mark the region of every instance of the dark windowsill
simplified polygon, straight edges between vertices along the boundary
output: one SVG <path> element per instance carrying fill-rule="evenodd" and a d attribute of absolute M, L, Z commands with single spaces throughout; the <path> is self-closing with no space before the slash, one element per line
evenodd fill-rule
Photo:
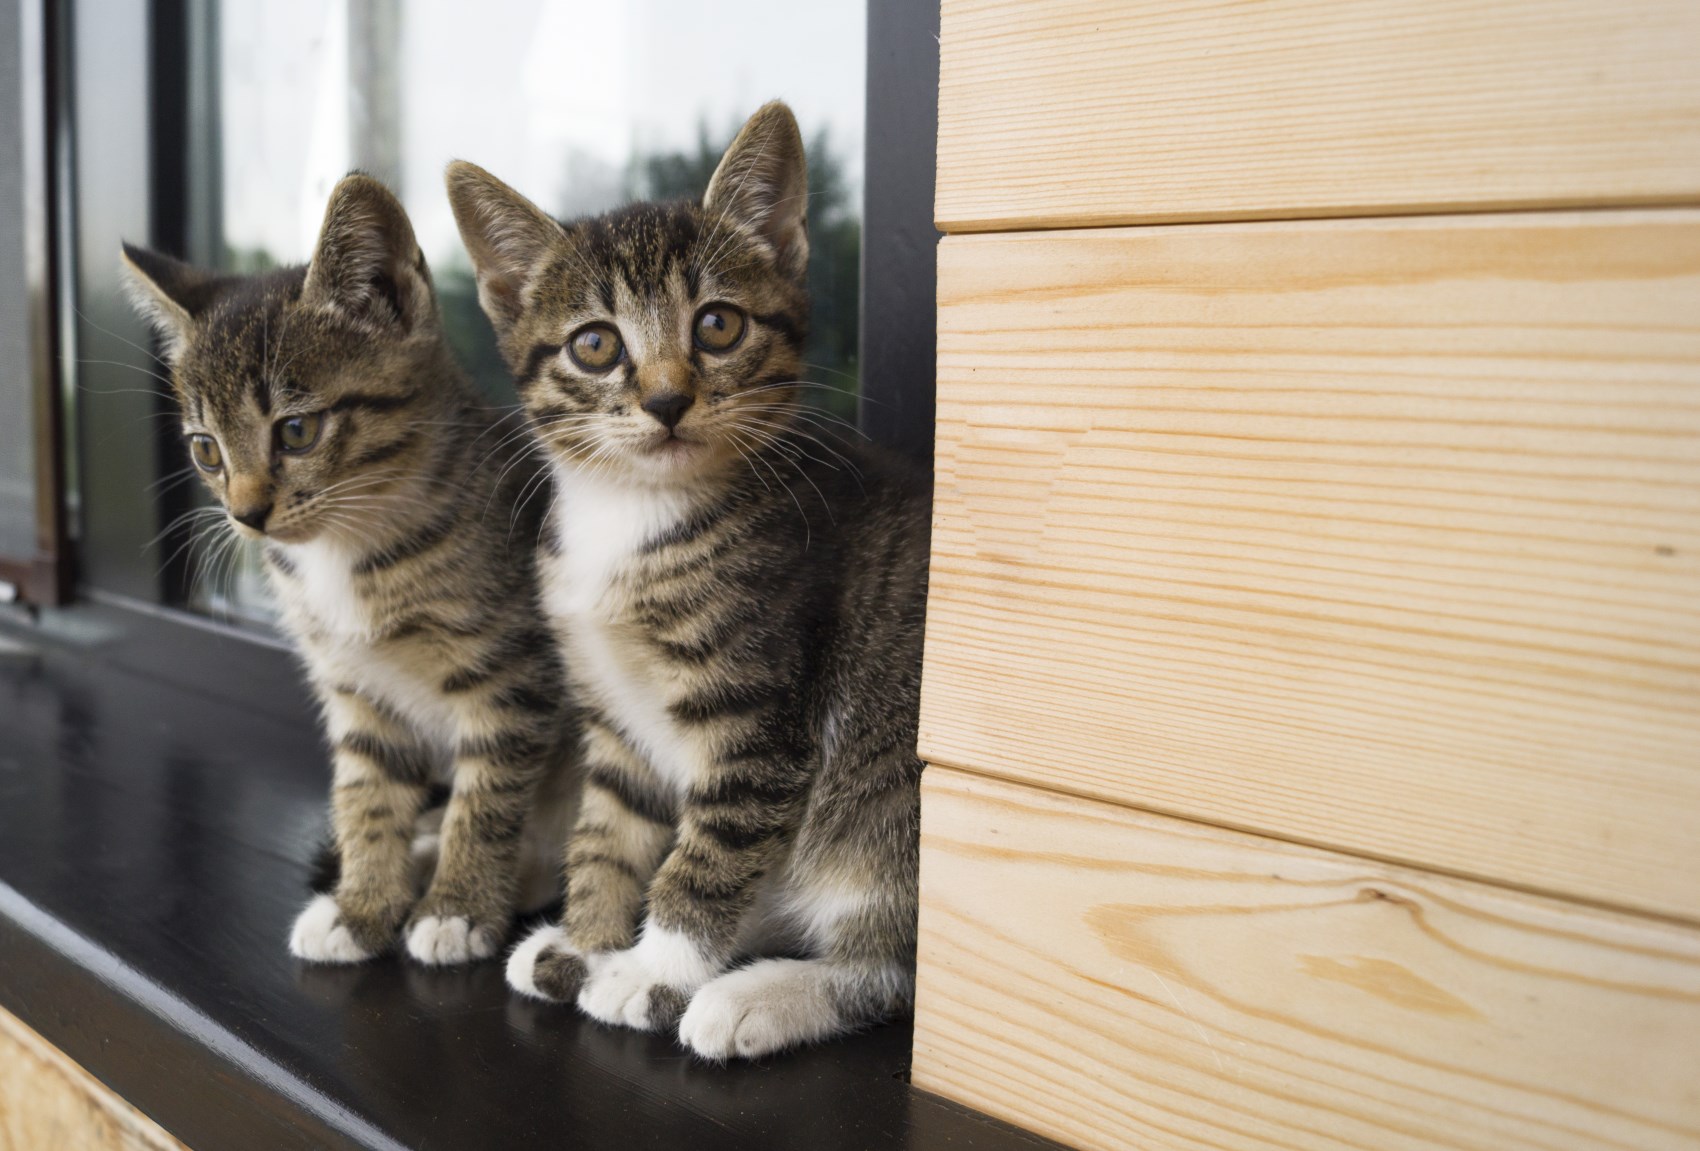
<path fill-rule="evenodd" d="M 302 1147 L 868 1148 L 1038 1149 L 1054 1145 L 907 1086 L 909 1027 L 901 1024 L 753 1066 L 710 1067 L 693 1062 L 669 1039 L 603 1029 L 569 1009 L 528 1003 L 509 995 L 495 961 L 463 971 L 431 971 L 390 958 L 355 969 L 308 969 L 287 956 L 282 940 L 305 895 L 306 864 L 323 824 L 326 772 L 316 730 L 287 651 L 233 633 L 110 602 L 46 614 L 38 625 L 0 610 L 0 1003 L 197 1151 Z"/>

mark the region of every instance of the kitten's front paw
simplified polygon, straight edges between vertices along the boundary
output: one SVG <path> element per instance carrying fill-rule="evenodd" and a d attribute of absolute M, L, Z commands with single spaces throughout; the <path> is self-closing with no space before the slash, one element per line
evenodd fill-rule
<path fill-rule="evenodd" d="M 296 919 L 289 938 L 290 952 L 298 958 L 315 963 L 353 964 L 366 961 L 377 953 L 378 948 L 363 945 L 357 936 L 365 934 L 344 919 L 333 897 L 326 894 L 314 897 Z"/>
<path fill-rule="evenodd" d="M 753 1059 L 829 1036 L 842 1029 L 823 968 L 819 963 L 774 958 L 725 974 L 705 985 L 692 1000 L 679 1025 L 680 1042 L 698 1056 L 718 1063 L 733 1058 Z"/>
<path fill-rule="evenodd" d="M 571 1002 L 576 999 L 588 976 L 591 957 L 585 955 L 572 946 L 563 927 L 550 925 L 538 928 L 516 947 L 509 957 L 506 967 L 506 979 L 511 988 L 528 997 L 553 1002 Z"/>
<path fill-rule="evenodd" d="M 577 1000 L 579 1008 L 602 1023 L 645 1031 L 663 1030 L 673 1025 L 683 1014 L 689 1000 L 689 992 L 660 982 L 630 950 L 609 956 L 594 974 L 589 974 Z"/>
<path fill-rule="evenodd" d="M 489 925 L 476 923 L 467 917 L 459 915 L 423 915 L 411 920 L 406 933 L 406 947 L 409 955 L 418 962 L 430 965 L 459 965 L 493 956 L 501 943 L 502 933 Z"/>
<path fill-rule="evenodd" d="M 714 975 L 716 968 L 683 934 L 651 928 L 634 948 L 602 956 L 589 973 L 577 1002 L 582 1011 L 601 1022 L 646 1031 L 669 1029 L 678 1023 L 695 991 Z"/>

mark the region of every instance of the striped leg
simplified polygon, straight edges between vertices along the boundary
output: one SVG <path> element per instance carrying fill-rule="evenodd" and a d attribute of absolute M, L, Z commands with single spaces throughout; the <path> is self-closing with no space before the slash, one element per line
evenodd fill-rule
<path fill-rule="evenodd" d="M 584 732 L 584 787 L 578 819 L 567 849 L 567 899 L 563 924 L 540 928 L 515 951 L 508 964 L 508 981 L 516 990 L 541 999 L 573 1001 L 587 975 L 588 957 L 631 946 L 646 886 L 673 838 L 671 804 L 650 768 L 604 719 L 592 713 L 586 717 Z"/>
<path fill-rule="evenodd" d="M 604 1022 L 648 1031 L 676 1025 L 692 995 L 733 959 L 742 920 L 753 903 L 757 880 L 782 857 L 808 777 L 797 741 L 783 738 L 783 726 L 772 712 L 753 712 L 743 731 L 728 740 L 704 780 L 686 796 L 679 822 L 679 838 L 648 889 L 647 920 L 636 946 L 607 957 L 592 970 L 577 1002 L 586 1013 Z"/>
<path fill-rule="evenodd" d="M 390 947 L 415 898 L 409 852 L 416 818 L 426 799 L 430 758 L 408 729 L 393 715 L 345 687 L 327 686 L 320 693 L 333 749 L 332 833 L 340 861 L 340 876 L 334 895 L 318 895 L 298 917 L 291 934 L 290 949 L 299 958 L 319 962 L 360 962 Z"/>
<path fill-rule="evenodd" d="M 525 821 L 552 748 L 547 712 L 503 705 L 500 691 L 459 699 L 458 726 L 462 733 L 453 761 L 453 788 L 444 816 L 437 869 L 428 890 L 414 910 L 407 928 L 407 950 L 414 959 L 427 964 L 456 964 L 493 956 L 506 935 L 517 896 L 517 862 Z"/>
<path fill-rule="evenodd" d="M 914 780 L 919 776 L 919 763 L 905 753 L 820 782 L 806 824 L 786 867 L 785 912 L 810 959 L 764 959 L 712 979 L 692 999 L 678 1026 L 681 1043 L 697 1055 L 714 1061 L 759 1057 L 861 1028 L 906 1011 L 913 1001 L 916 892 L 915 875 L 916 821 Z"/>

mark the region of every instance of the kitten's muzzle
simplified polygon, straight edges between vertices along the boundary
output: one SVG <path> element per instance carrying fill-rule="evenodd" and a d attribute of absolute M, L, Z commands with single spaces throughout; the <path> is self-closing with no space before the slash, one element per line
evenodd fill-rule
<path fill-rule="evenodd" d="M 239 511 L 233 508 L 228 512 L 235 521 L 257 532 L 264 532 L 264 526 L 274 507 L 273 503 L 267 503 Z"/>
<path fill-rule="evenodd" d="M 641 405 L 642 409 L 654 418 L 670 431 L 674 429 L 694 402 L 694 396 L 684 393 L 670 392 L 656 395 L 644 401 Z"/>

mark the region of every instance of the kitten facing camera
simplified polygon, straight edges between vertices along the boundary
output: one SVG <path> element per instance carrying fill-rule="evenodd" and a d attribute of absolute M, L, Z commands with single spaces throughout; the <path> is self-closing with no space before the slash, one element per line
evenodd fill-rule
<path fill-rule="evenodd" d="M 509 957 L 508 982 L 526 995 L 574 1003 L 599 1021 L 644 1030 L 670 1030 L 703 1058 L 754 1057 L 863 1026 L 908 1009 L 913 995 L 920 762 L 915 753 L 930 514 L 927 477 L 873 449 L 848 442 L 802 402 L 802 349 L 808 322 L 807 180 L 802 142 L 791 111 L 776 102 L 758 111 L 727 150 L 701 203 L 646 203 L 562 225 L 481 168 L 457 161 L 446 172 L 451 203 L 477 273 L 479 291 L 537 438 L 551 460 L 555 490 L 538 557 L 544 598 L 585 717 L 585 794 L 567 854 L 568 892 L 563 923 L 535 932 Z"/>
<path fill-rule="evenodd" d="M 443 336 L 430 275 L 400 202 L 371 178 L 353 174 L 333 190 L 311 264 L 252 276 L 222 276 L 126 244 L 123 258 L 136 304 L 160 334 L 191 457 L 235 532 L 262 545 L 265 571 L 322 711 L 333 762 L 331 827 L 336 855 L 334 890 L 313 899 L 295 922 L 288 946 L 301 959 L 331 963 L 361 962 L 405 940 L 406 952 L 424 964 L 458 964 L 495 954 L 518 904 L 547 902 L 576 793 L 572 773 L 577 740 L 560 660 L 536 598 L 535 523 L 513 523 L 527 463 L 458 368 Z M 415 845 L 431 789 L 451 785 L 434 832 L 436 862 L 422 893 Z"/>

